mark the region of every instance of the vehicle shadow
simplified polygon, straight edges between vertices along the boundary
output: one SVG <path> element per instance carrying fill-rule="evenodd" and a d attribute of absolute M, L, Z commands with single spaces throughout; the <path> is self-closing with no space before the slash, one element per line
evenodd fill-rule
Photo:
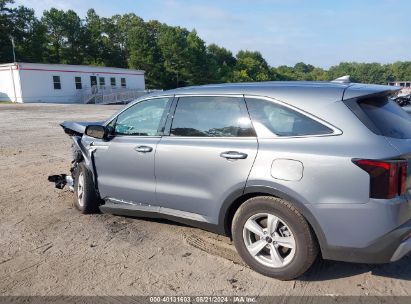
<path fill-rule="evenodd" d="M 366 264 L 342 262 L 321 259 L 317 258 L 311 268 L 302 276 L 297 279 L 300 281 L 324 281 L 350 277 L 369 272 L 373 275 L 404 280 L 411 280 L 411 253 L 397 262 L 384 264 Z M 242 265 L 247 267 L 238 255 L 230 239 L 204 230 L 170 220 L 161 218 L 148 218 L 133 216 L 123 216 L 123 217 L 158 223 L 160 224 L 178 226 L 182 228 L 188 236 L 185 240 L 191 245 L 190 239 L 194 238 L 195 247 L 208 253 L 223 258 L 227 259 L 237 264 Z M 201 246 L 197 246 L 199 242 Z"/>
<path fill-rule="evenodd" d="M 350 263 L 318 259 L 317 259 L 311 268 L 304 275 L 299 278 L 300 281 L 324 281 L 349 277 L 369 272 L 373 275 L 404 280 L 411 280 L 411 254 L 396 262 L 384 264 L 366 264 Z"/>

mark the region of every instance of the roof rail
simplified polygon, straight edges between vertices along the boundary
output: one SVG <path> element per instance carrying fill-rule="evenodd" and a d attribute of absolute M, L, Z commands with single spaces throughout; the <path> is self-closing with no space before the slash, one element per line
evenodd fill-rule
<path fill-rule="evenodd" d="M 340 77 L 331 81 L 331 82 L 338 83 L 351 83 L 350 76 L 351 75 L 347 75 Z"/>

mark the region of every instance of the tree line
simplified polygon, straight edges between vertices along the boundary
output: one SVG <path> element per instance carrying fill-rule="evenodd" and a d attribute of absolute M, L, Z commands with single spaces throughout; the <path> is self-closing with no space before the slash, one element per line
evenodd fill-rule
<path fill-rule="evenodd" d="M 331 80 L 344 75 L 351 75 L 352 80 L 356 82 L 384 84 L 396 80 L 411 80 L 411 61 L 397 62 L 390 64 L 343 62 L 328 69 L 328 70 L 301 62 L 291 66 L 284 65 L 276 67 L 270 66 L 259 51 L 242 50 L 235 54 L 223 47 L 213 44 L 208 45 L 200 38 L 195 30 L 190 30 L 177 26 L 170 26 L 155 20 L 145 21 L 133 13 L 102 18 L 92 9 L 88 10 L 87 15 L 83 19 L 73 10 L 59 10 L 54 8 L 44 11 L 41 17 L 37 18 L 33 9 L 22 6 L 12 7 L 13 0 L 0 0 L 0 63 L 13 62 L 12 39 L 14 40 L 16 61 L 23 62 L 79 64 L 138 69 L 145 70 L 147 88 L 167 89 L 182 86 L 212 83 L 281 80 Z"/>

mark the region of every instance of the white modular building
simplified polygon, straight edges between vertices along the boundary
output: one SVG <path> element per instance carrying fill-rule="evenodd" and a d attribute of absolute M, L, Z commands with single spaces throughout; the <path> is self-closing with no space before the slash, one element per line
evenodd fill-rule
<path fill-rule="evenodd" d="M 22 63 L 11 63 L 9 64 L 0 64 L 0 101 L 8 101 L 20 103 L 32 103 L 36 102 L 57 103 L 79 103 L 88 102 L 87 98 L 100 92 L 122 92 L 145 91 L 145 84 L 144 71 L 138 70 L 94 66 L 76 65 L 54 64 Z"/>

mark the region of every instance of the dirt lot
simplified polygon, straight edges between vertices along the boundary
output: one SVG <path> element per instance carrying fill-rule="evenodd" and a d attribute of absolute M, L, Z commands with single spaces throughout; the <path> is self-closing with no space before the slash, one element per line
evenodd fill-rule
<path fill-rule="evenodd" d="M 261 276 L 241 264 L 229 239 L 200 230 L 165 221 L 124 218 L 105 214 L 93 215 L 81 215 L 72 206 L 73 195 L 69 190 L 60 191 L 47 181 L 47 175 L 69 172 L 71 140 L 57 124 L 65 120 L 97 120 L 107 117 L 116 110 L 117 106 L 71 105 L 0 105 L 0 295 L 255 295 L 411 295 L 411 256 L 407 257 L 397 263 L 377 266 L 326 261 L 318 261 L 307 274 L 299 280 L 283 282 Z"/>

